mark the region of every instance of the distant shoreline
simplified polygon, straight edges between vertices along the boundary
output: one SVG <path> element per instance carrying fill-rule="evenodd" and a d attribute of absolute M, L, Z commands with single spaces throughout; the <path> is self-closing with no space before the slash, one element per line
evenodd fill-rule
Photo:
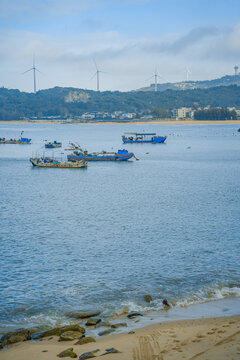
<path fill-rule="evenodd" d="M 41 120 L 37 121 L 15 120 L 4 121 L 0 121 L 0 124 L 6 124 L 4 125 L 15 124 L 52 124 L 57 125 L 55 124 L 70 125 L 126 125 L 181 125 L 229 125 L 240 124 L 240 120 L 183 120 L 173 120 L 167 119 L 165 120 L 138 121 L 128 122 L 123 121 L 109 122 L 98 122 L 100 121 L 92 122 L 75 122 L 65 121 L 67 122 L 61 121 L 47 121 Z"/>

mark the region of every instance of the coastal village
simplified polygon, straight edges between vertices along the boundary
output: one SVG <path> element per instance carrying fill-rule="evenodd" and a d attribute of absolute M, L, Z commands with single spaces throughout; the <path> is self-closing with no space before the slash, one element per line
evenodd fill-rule
<path fill-rule="evenodd" d="M 79 122 L 83 123 L 106 122 L 125 122 L 144 121 L 160 120 L 159 116 L 155 114 L 150 110 L 146 110 L 138 113 L 134 112 L 115 111 L 113 112 L 102 112 L 98 111 L 84 112 L 83 114 L 76 116 L 45 116 L 39 117 L 35 116 L 31 117 L 23 117 L 21 120 L 33 122 L 36 122 L 40 120 L 45 121 L 51 121 L 65 123 L 70 123 Z M 174 108 L 170 112 L 170 116 L 165 118 L 161 118 L 161 120 L 193 120 L 198 120 L 195 115 L 197 111 L 208 111 L 212 108 L 208 105 L 207 107 L 194 109 L 189 107 Z M 240 109 L 233 107 L 227 107 L 226 109 L 230 113 L 234 114 L 234 117 L 230 117 L 229 120 L 240 120 Z M 220 106 L 214 109 L 224 110 Z"/>

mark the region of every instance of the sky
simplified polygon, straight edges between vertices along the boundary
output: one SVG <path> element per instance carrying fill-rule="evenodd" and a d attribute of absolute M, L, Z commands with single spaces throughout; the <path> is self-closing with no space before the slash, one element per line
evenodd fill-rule
<path fill-rule="evenodd" d="M 62 86 L 96 90 L 96 65 L 100 72 L 100 91 L 112 90 L 128 91 L 147 86 L 155 81 L 152 77 L 157 69 L 160 83 L 182 81 L 187 79 L 186 69 L 189 69 L 189 80 L 204 80 L 217 78 L 227 74 L 234 75 L 234 65 L 240 65 L 240 0 L 0 0 L 0 86 L 29 92 L 33 92 L 33 71 L 22 74 L 33 66 L 33 56 L 37 70 L 37 89 L 43 89 Z"/>

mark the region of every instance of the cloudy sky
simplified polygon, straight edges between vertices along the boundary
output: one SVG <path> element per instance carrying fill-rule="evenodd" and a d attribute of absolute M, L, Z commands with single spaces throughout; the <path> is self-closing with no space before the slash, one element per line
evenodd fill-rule
<path fill-rule="evenodd" d="M 35 54 L 36 66 L 42 73 L 37 73 L 37 89 L 43 89 L 58 86 L 68 86 L 87 89 L 96 89 L 96 77 L 92 78 L 96 71 L 94 59 L 100 71 L 106 72 L 100 74 L 100 90 L 131 90 L 146 86 L 154 79 L 148 79 L 154 74 L 156 66 L 162 82 L 186 80 L 186 68 L 190 68 L 189 80 L 202 80 L 220 77 L 226 74 L 233 74 L 233 67 L 240 64 L 240 0 L 0 0 L 0 86 L 28 91 L 33 91 L 33 72 L 21 74 L 32 67 L 34 53 Z"/>

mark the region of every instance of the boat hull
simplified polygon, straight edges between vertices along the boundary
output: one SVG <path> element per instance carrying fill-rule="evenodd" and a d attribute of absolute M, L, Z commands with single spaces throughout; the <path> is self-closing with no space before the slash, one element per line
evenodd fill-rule
<path fill-rule="evenodd" d="M 158 137 L 148 140 L 136 140 L 132 139 L 134 140 L 123 139 L 123 143 L 154 143 L 152 144 L 159 143 L 164 143 L 167 137 Z"/>
<path fill-rule="evenodd" d="M 59 148 L 63 146 L 61 145 L 47 145 L 46 143 L 45 148 L 51 148 L 49 149 L 55 148 Z"/>
<path fill-rule="evenodd" d="M 133 157 L 135 155 L 132 153 L 129 153 L 125 154 L 120 154 L 108 155 L 104 155 L 98 156 L 100 155 L 93 156 L 71 155 L 67 155 L 67 159 L 70 161 L 78 161 L 82 160 L 91 161 L 126 161 Z"/>
<path fill-rule="evenodd" d="M 24 139 L 12 140 L 0 140 L 0 144 L 29 144 L 31 143 L 31 139 L 23 138 Z"/>
<path fill-rule="evenodd" d="M 87 161 L 83 161 L 71 162 L 70 161 L 64 162 L 60 162 L 52 160 L 43 159 L 35 158 L 30 158 L 30 161 L 34 167 L 49 168 L 86 168 L 87 166 Z"/>

